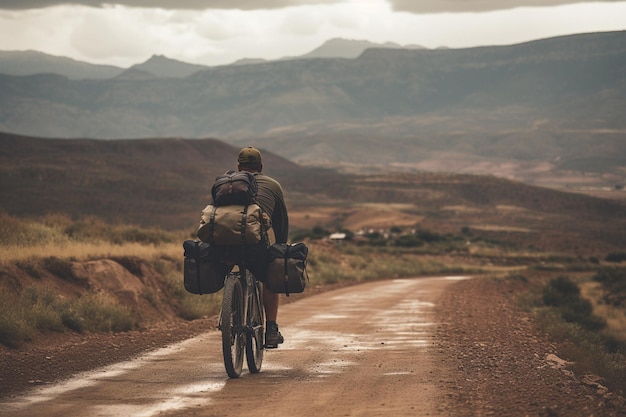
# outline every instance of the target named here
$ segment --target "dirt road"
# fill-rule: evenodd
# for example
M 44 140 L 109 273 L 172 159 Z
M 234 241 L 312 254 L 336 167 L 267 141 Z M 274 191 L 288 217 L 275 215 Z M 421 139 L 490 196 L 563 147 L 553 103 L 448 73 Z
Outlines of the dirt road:
M 437 414 L 441 393 L 436 386 L 441 365 L 433 359 L 433 307 L 441 292 L 454 278 L 433 278 L 377 282 L 343 289 L 306 299 L 281 307 L 280 322 L 287 342 L 278 349 L 266 352 L 262 373 L 254 375 L 245 373 L 238 379 L 229 381 L 224 372 L 221 355 L 219 333 L 214 331 L 138 358 L 73 378 L 66 382 L 48 387 L 0 404 L 0 414 L 15 416 L 152 416 L 156 415 L 241 416 L 250 414 L 280 416 L 323 415 L 327 416 L 362 415 L 409 416 Z
M 280 322 L 287 341 L 279 349 L 266 352 L 262 373 L 253 375 L 245 373 L 237 380 L 227 379 L 222 363 L 220 333 L 213 330 L 126 361 L 118 362 L 127 349 L 164 345 L 164 335 L 156 338 L 144 333 L 116 336 L 114 341 L 107 339 L 85 340 L 30 352 L 5 353 L 0 387 L 6 387 L 13 379 L 23 387 L 24 376 L 47 378 L 41 387 L 25 394 L 0 397 L 0 416 L 67 416 L 140 417 L 163 416 L 231 416 L 258 415 L 298 417 L 315 415 L 330 416 L 512 416 L 576 416 L 611 417 L 626 416 L 626 401 L 597 384 L 572 374 L 557 355 L 559 348 L 538 332 L 531 314 L 521 311 L 513 299 L 525 286 L 517 281 L 485 278 L 465 279 L 451 277 L 407 279 L 375 282 L 318 294 L 281 307 Z M 116 364 L 75 376 L 61 383 L 54 382 L 54 375 L 68 375 L 68 369 L 90 369 L 103 357 L 112 364 L 117 356 Z

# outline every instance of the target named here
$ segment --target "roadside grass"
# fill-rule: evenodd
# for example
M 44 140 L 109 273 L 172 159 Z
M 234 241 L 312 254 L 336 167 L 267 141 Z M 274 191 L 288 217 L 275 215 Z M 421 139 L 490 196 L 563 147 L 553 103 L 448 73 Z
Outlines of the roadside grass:
M 54 332 L 62 332 L 69 329 L 81 333 L 86 332 L 122 332 L 136 328 L 138 324 L 130 310 L 108 295 L 102 294 L 87 294 L 75 300 L 65 299 L 43 286 L 33 286 L 26 288 L 18 297 L 5 291 L 0 292 L 0 343 L 13 347 L 20 346 L 23 342 L 31 340 L 39 333 Z
M 346 282 L 355 283 L 387 278 L 398 278 L 448 274 L 469 274 L 485 272 L 488 268 L 470 264 L 454 263 L 438 260 L 434 257 L 428 257 L 408 251 L 395 253 L 373 248 L 327 248 L 313 246 L 314 250 L 310 251 L 307 269 L 312 285 L 334 284 L 340 282 Z
M 10 347 L 18 347 L 25 342 L 35 339 L 38 335 L 53 332 L 73 331 L 78 333 L 91 332 L 123 332 L 139 328 L 142 324 L 139 312 L 133 310 L 133 306 L 125 305 L 111 294 L 105 293 L 92 293 L 86 288 L 81 295 L 75 298 L 65 297 L 56 293 L 44 283 L 37 282 L 20 290 L 11 290 L 7 282 L 0 282 L 0 339 L 0 343 Z M 221 306 L 221 293 L 199 296 L 186 292 L 182 284 L 182 264 L 177 258 L 152 254 L 151 258 L 140 258 L 142 262 L 154 268 L 158 273 L 158 288 L 146 287 L 140 294 L 149 304 L 157 310 L 169 308 L 179 317 L 185 320 L 192 320 L 216 314 Z M 37 259 L 29 258 L 29 267 L 38 274 L 54 272 L 58 278 L 71 281 L 68 259 L 49 257 Z M 125 265 L 130 266 L 121 259 L 117 259 Z
M 570 368 L 576 375 L 595 374 L 603 379 L 599 382 L 614 392 L 626 393 L 626 311 L 623 307 L 609 306 L 600 300 L 608 295 L 594 279 L 603 270 L 599 266 L 594 275 L 582 274 L 577 271 L 561 273 L 548 279 L 537 278 L 532 270 L 525 271 L 531 278 L 524 277 L 529 284 L 529 292 L 520 296 L 521 305 L 534 313 L 538 327 L 558 343 L 560 355 L 571 363 Z

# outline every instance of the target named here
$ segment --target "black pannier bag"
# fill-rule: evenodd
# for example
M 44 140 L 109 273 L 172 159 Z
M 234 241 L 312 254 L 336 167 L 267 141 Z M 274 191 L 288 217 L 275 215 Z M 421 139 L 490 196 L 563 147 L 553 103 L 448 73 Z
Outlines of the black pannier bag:
M 211 190 L 211 194 L 213 199 L 213 205 L 217 206 L 236 205 L 248 205 L 254 203 L 258 189 L 256 179 L 252 173 L 244 171 L 229 171 L 225 173 L 217 176 Z
M 309 280 L 306 268 L 308 252 L 308 247 L 303 243 L 288 244 L 284 243 L 274 244 L 269 248 L 269 264 L 267 277 L 265 283 L 272 292 L 277 293 L 285 293 L 288 297 L 290 293 L 300 293 L 304 291 Z
M 208 243 L 195 240 L 187 240 L 183 242 L 184 254 L 184 286 L 187 291 L 194 294 L 208 294 L 215 293 L 222 289 L 224 285 L 224 280 L 229 268 L 225 263 L 220 262 L 219 258 Z

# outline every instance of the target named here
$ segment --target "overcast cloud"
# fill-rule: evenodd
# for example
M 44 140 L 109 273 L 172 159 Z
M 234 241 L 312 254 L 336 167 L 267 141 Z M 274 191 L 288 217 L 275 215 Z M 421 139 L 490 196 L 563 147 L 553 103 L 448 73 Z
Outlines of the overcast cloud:
M 178 0 L 174 2 L 170 0 L 114 0 L 110 1 L 92 0 L 0 0 L 0 8 L 19 10 L 47 7 L 61 5 L 81 5 L 97 7 L 114 4 L 132 7 L 147 8 L 178 9 L 193 9 L 197 10 L 216 9 L 229 9 L 252 10 L 283 8 L 291 6 L 342 3 L 341 0 L 206 0 Z M 587 2 L 589 0 L 424 0 L 389 0 L 394 10 L 418 13 L 467 12 L 477 12 L 525 7 L 547 7 L 566 4 Z M 598 0 L 602 2 L 618 2 L 621 0 Z M 366 4 L 368 0 L 362 0 Z
M 405 45 L 416 44 L 431 48 L 443 46 L 457 48 L 485 45 L 513 44 L 537 39 L 568 34 L 626 29 L 626 1 L 585 2 L 558 0 L 425 0 L 260 0 L 254 1 L 232 0 L 126 0 L 104 5 L 101 1 L 85 0 L 69 2 L 34 0 L 0 0 L 0 50 L 35 50 L 89 62 L 127 67 L 145 61 L 154 53 L 183 61 L 207 65 L 228 64 L 242 58 L 274 59 L 305 54 L 332 38 L 362 39 L 380 43 L 389 41 Z

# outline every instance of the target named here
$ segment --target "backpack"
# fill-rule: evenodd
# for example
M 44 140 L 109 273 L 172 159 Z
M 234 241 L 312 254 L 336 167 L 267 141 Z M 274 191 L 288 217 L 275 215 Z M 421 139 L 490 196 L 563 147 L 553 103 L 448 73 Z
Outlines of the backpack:
M 242 171 L 228 171 L 225 173 L 217 176 L 211 190 L 211 194 L 213 199 L 213 205 L 217 206 L 238 205 L 248 205 L 255 202 L 258 189 L 256 178 L 250 172 Z
M 269 247 L 269 258 L 270 260 L 265 284 L 273 293 L 285 293 L 288 297 L 290 293 L 302 293 L 306 287 L 309 280 L 306 268 L 308 252 L 308 247 L 303 243 L 290 244 L 284 243 L 277 243 Z

